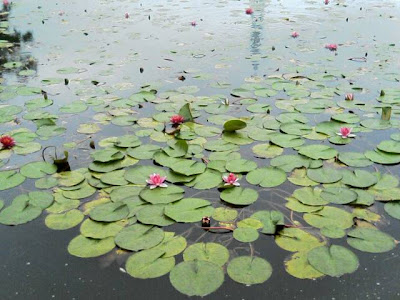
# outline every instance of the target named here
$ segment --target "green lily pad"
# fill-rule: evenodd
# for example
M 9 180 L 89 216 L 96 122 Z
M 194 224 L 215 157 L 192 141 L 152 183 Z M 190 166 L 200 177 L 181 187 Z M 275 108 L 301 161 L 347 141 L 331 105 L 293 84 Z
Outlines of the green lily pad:
M 377 149 L 374 151 L 366 151 L 364 154 L 367 158 L 373 162 L 381 164 L 388 164 L 388 165 L 400 163 L 400 154 L 390 153 L 384 152 Z
M 164 251 L 163 257 L 165 258 L 174 256 L 182 252 L 186 248 L 187 244 L 187 242 L 185 238 L 181 236 L 175 236 L 175 232 L 165 232 L 164 234 L 164 238 L 162 242 L 152 249 L 160 249 Z
M 311 213 L 307 213 L 303 216 L 305 221 L 312 226 L 318 228 L 333 226 L 344 229 L 350 228 L 353 224 L 353 216 L 349 213 L 344 210 L 334 207 L 326 206 L 320 210 L 316 212 Z
M 69 211 L 65 213 L 57 214 L 50 214 L 46 217 L 45 222 L 46 226 L 54 230 L 64 230 L 72 228 L 76 226 L 81 223 L 84 217 L 83 213 L 80 211 L 75 209 Z
M 323 246 L 315 248 L 308 252 L 307 258 L 310 265 L 318 271 L 324 274 L 334 277 L 339 277 L 345 274 L 355 272 L 359 266 L 359 262 L 357 256 L 353 252 L 346 248 L 341 246 L 335 245 L 329 246 L 331 247 Z
M 118 202 L 116 203 L 107 203 L 97 206 L 90 211 L 90 218 L 94 220 L 95 221 L 108 222 L 112 222 L 121 220 L 127 217 L 129 212 L 127 205 L 123 203 Z
M 136 166 L 127 170 L 126 171 L 125 176 L 124 176 L 126 180 L 134 184 L 139 184 L 143 185 L 147 184 L 146 180 L 149 179 L 149 176 L 154 173 L 161 174 L 159 175 L 163 177 L 166 176 L 166 173 L 162 168 L 154 166 Z
M 198 260 L 194 261 L 184 261 L 175 266 L 170 273 L 170 281 L 174 288 L 180 292 L 188 296 L 205 296 L 217 290 L 222 284 L 224 280 L 224 274 L 221 267 L 212 263 L 205 261 Z
M 215 264 L 219 266 L 223 266 L 227 262 L 229 258 L 229 252 L 227 248 L 217 243 L 195 243 L 187 248 L 183 253 L 183 257 L 184 261 L 193 261 L 197 260 L 202 261 L 206 261 Z
M 123 228 L 115 237 L 115 242 L 120 248 L 133 251 L 137 251 L 145 249 L 149 249 L 161 243 L 164 238 L 164 233 L 162 229 L 149 225 L 136 224 Z
M 298 151 L 300 155 L 301 154 L 307 157 L 314 159 L 323 159 L 325 160 L 333 158 L 339 153 L 334 149 L 328 146 L 322 145 L 307 145 L 305 146 L 301 146 Z
M 147 188 L 143 189 L 141 193 L 140 192 L 140 197 L 147 202 L 154 204 L 166 204 L 174 202 L 179 200 L 183 198 L 184 196 L 184 190 L 178 186 L 170 185 L 168 187 L 164 188 L 159 188 L 151 189 Z
M 365 167 L 369 166 L 373 164 L 373 162 L 368 159 L 365 155 L 361 153 L 351 152 L 340 152 L 338 157 L 340 161 L 348 166 L 353 167 Z
M 105 254 L 109 252 L 114 249 L 115 245 L 113 237 L 102 239 L 93 239 L 85 237 L 83 235 L 79 235 L 71 240 L 68 246 L 68 252 L 72 255 L 83 258 L 97 257 Z
M 237 241 L 246 243 L 251 242 L 253 242 L 258 239 L 259 235 L 258 231 L 256 229 L 248 227 L 238 227 L 240 228 L 236 228 L 233 232 L 233 236 Z
M 0 171 L 0 191 L 10 189 L 19 185 L 23 183 L 24 182 L 26 177 L 22 175 L 19 172 L 11 170 L 9 171 Z
M 332 183 L 340 181 L 342 178 L 342 173 L 339 171 L 335 169 L 322 167 L 323 168 L 313 169 L 308 169 L 307 172 L 307 176 L 312 180 L 321 183 Z
M 297 228 L 285 228 L 279 232 L 275 237 L 275 241 L 277 245 L 283 249 L 291 252 L 295 252 L 299 251 L 300 252 L 307 251 L 325 244 L 322 242 L 315 236 L 301 229 Z
M 87 219 L 81 224 L 80 229 L 81 235 L 82 235 L 88 238 L 98 239 L 102 239 L 110 237 L 113 237 L 120 231 L 124 228 L 124 224 L 121 222 L 114 222 L 110 223 L 100 222 L 94 221 L 90 219 Z
M 223 201 L 236 205 L 248 205 L 254 203 L 258 198 L 258 192 L 255 190 L 249 188 L 234 187 L 226 189 L 221 193 L 220 197 Z
M 14 199 L 11 205 L 7 206 L 7 207 L 0 211 L 0 223 L 6 225 L 18 225 L 26 223 L 31 221 L 35 219 L 41 215 L 42 209 L 39 207 L 32 204 L 24 197 L 18 197 Z
M 220 172 L 213 170 L 209 169 L 205 169 L 207 170 L 203 173 L 198 175 L 191 181 L 187 183 L 186 182 L 186 186 L 192 187 L 196 189 L 200 189 L 201 190 L 214 188 L 218 186 L 222 183 L 222 175 Z M 210 167 L 210 164 L 208 164 L 208 168 Z M 225 166 L 225 161 L 224 164 Z
M 236 210 L 228 208 L 223 207 L 219 207 L 214 210 L 212 217 L 214 219 L 217 221 L 223 222 L 227 222 L 232 221 L 236 219 L 238 215 L 238 213 Z
M 364 170 L 356 170 L 352 171 L 348 170 L 343 170 L 342 174 L 343 174 L 342 182 L 347 185 L 354 187 L 361 188 L 366 188 L 371 186 L 377 183 L 378 179 L 375 175 L 368 172 Z
M 203 216 L 209 216 L 213 214 L 214 209 L 209 201 L 203 199 L 197 198 L 184 198 L 184 199 L 171 203 L 166 206 L 164 211 L 165 215 L 177 222 L 183 222 L 188 223 L 193 222 L 197 222 L 201 220 Z
M 294 191 L 293 196 L 295 198 L 303 204 L 311 206 L 320 206 L 328 204 L 328 201 L 324 200 L 321 196 L 321 190 L 317 188 L 305 187 L 301 188 Z
M 235 120 L 230 120 L 224 123 L 224 131 L 228 132 L 232 132 L 238 130 L 240 130 L 246 128 L 247 125 L 246 122 L 245 122 L 241 120 L 233 119 Z
M 127 273 L 133 277 L 143 279 L 160 277 L 166 274 L 172 270 L 175 265 L 175 258 L 173 257 L 164 258 L 165 251 L 158 249 L 148 249 L 134 254 L 129 257 L 126 263 L 126 269 Z
M 290 259 L 285 261 L 285 268 L 288 273 L 293 276 L 300 279 L 313 279 L 318 278 L 325 275 L 312 267 L 309 263 L 307 258 L 308 252 L 298 252 L 293 254 L 290 258 Z
M 392 217 L 398 219 L 400 219 L 400 201 L 395 201 L 387 203 L 384 206 L 385 211 Z
M 174 172 L 188 176 L 199 174 L 203 173 L 206 169 L 206 165 L 203 163 L 192 160 L 191 160 L 181 159 L 183 160 L 179 160 L 175 165 L 170 166 L 171 168 Z
M 230 172 L 237 173 L 246 173 L 256 169 L 257 168 L 257 164 L 255 162 L 243 159 L 236 159 L 238 160 L 233 160 L 227 161 L 226 165 L 226 169 Z
M 164 211 L 165 205 L 161 204 L 154 204 L 152 205 L 143 207 L 143 208 L 139 210 L 136 214 L 137 220 L 143 224 L 152 225 L 163 226 L 167 226 L 172 224 L 176 222 L 169 218 L 164 215 Z
M 57 166 L 53 164 L 48 163 L 38 161 L 40 162 L 35 162 L 29 163 L 21 167 L 20 171 L 22 175 L 28 178 L 32 178 L 36 179 L 44 177 L 44 176 L 54 174 L 57 170 Z
M 280 185 L 286 181 L 286 174 L 282 169 L 274 167 L 265 167 L 263 168 L 259 168 L 248 173 L 246 177 L 246 180 L 251 184 L 255 185 L 259 185 L 262 187 L 275 187 Z
M 347 243 L 352 247 L 361 251 L 372 253 L 381 253 L 389 251 L 395 248 L 396 244 L 395 240 L 389 235 L 377 229 L 371 228 L 356 228 L 348 232 L 348 236 Z
M 251 218 L 256 219 L 262 222 L 263 226 L 261 232 L 265 234 L 275 234 L 278 225 L 284 225 L 284 215 L 279 211 L 271 210 L 273 211 L 261 210 L 251 215 Z
M 269 262 L 264 259 L 259 257 L 249 256 L 240 256 L 233 259 L 229 264 L 227 268 L 227 272 L 230 278 L 237 282 L 248 285 L 259 284 L 263 283 L 269 279 L 272 274 L 272 267 Z
M 343 187 L 328 187 L 330 188 L 326 188 L 320 193 L 321 198 L 331 203 L 338 204 L 345 204 L 350 203 L 356 200 L 358 196 L 359 195 L 355 192 L 347 188 Z

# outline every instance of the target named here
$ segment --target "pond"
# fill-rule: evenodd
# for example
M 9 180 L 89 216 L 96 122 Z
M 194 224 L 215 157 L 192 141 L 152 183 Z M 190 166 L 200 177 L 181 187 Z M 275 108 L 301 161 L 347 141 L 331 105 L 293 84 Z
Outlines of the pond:
M 190 296 L 205 296 L 210 299 L 351 299 L 394 299 L 400 297 L 399 279 L 400 197 L 399 179 L 400 149 L 400 68 L 399 27 L 400 5 L 399 1 L 291 0 L 209 1 L 150 0 L 98 1 L 10 1 L 4 1 L 0 15 L 0 169 L 0 230 L 3 279 L 0 286 L 0 299 L 103 299 L 133 297 L 137 299 L 186 299 Z

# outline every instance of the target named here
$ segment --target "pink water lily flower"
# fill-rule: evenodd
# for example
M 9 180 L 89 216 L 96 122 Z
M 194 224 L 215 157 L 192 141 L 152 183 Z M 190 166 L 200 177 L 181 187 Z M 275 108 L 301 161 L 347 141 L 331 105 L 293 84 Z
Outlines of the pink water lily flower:
M 297 38 L 299 35 L 299 33 L 295 31 L 294 32 L 293 31 L 291 35 L 293 38 Z
M 167 177 L 166 176 L 164 177 L 160 176 L 160 174 L 152 173 L 154 174 L 151 174 L 148 180 L 145 181 L 150 185 L 150 189 L 153 189 L 159 187 L 167 187 L 167 185 L 168 184 L 164 183 Z
M 128 19 L 129 17 L 129 13 L 127 11 L 125 14 L 125 18 Z
M 324 0 L 324 4 L 327 5 L 329 4 L 329 0 Z
M 240 186 L 240 182 L 239 184 L 238 179 L 239 179 L 235 174 L 231 173 L 227 176 L 223 176 L 222 178 L 225 183 L 224 185 L 227 186 L 229 185 Z
M 3 0 L 3 4 L 4 6 L 8 6 L 9 5 L 9 1 L 7 0 Z
M 245 10 L 246 14 L 250 15 L 254 13 L 254 10 L 250 7 Z
M 184 117 L 180 115 L 175 115 L 171 117 L 170 120 L 173 125 L 178 125 L 183 123 L 184 121 Z
M 191 26 L 194 26 L 192 27 L 196 26 L 197 26 L 197 25 L 196 21 L 193 21 L 191 22 Z
M 341 136 L 341 137 L 345 139 L 346 138 L 356 137 L 355 136 L 354 134 L 351 134 L 352 128 L 348 127 L 341 127 L 340 130 L 339 134 L 338 132 L 337 134 Z
M 331 51 L 336 51 L 338 47 L 337 44 L 327 44 L 326 43 L 325 48 L 330 50 Z
M 9 136 L 10 135 L 0 136 L 0 144 L 1 144 L 3 149 L 9 149 L 13 148 L 16 144 L 16 143 L 13 137 Z
M 349 101 L 353 101 L 354 99 L 354 94 L 353 93 L 349 93 L 345 95 L 345 100 Z

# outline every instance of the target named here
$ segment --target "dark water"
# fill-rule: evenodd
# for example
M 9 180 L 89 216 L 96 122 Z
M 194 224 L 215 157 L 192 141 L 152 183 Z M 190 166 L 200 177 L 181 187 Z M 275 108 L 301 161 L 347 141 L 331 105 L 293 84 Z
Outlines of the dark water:
M 320 1 L 142 1 L 44 1 L 24 0 L 13 4 L 9 20 L 12 27 L 23 33 L 32 32 L 33 40 L 25 42 L 9 59 L 32 57 L 38 76 L 28 80 L 10 71 L 3 74 L 7 84 L 24 83 L 39 87 L 41 79 L 64 76 L 56 73 L 59 68 L 74 66 L 86 71 L 79 74 L 69 75 L 71 82 L 69 86 L 58 85 L 45 88 L 55 103 L 49 110 L 55 111 L 64 104 L 88 96 L 91 92 L 80 92 L 94 87 L 80 83 L 78 79 L 104 82 L 103 88 L 121 97 L 129 96 L 143 85 L 154 83 L 164 91 L 184 85 L 198 85 L 201 95 L 212 95 L 226 92 L 209 86 L 210 82 L 227 82 L 234 88 L 263 76 L 278 73 L 293 73 L 298 69 L 304 69 L 306 74 L 319 74 L 325 71 L 357 74 L 356 84 L 366 89 L 359 97 L 363 100 L 372 99 L 380 89 L 397 85 L 385 79 L 385 74 L 398 71 L 400 64 L 398 47 L 390 53 L 388 44 L 399 42 L 399 27 L 400 6 L 398 1 L 334 1 L 327 7 Z M 137 280 L 122 272 L 126 257 L 112 253 L 100 258 L 80 259 L 67 254 L 67 246 L 70 240 L 78 234 L 79 228 L 59 232 L 50 230 L 44 226 L 44 217 L 30 223 L 14 227 L 0 226 L 1 243 L 0 247 L 1 267 L 0 299 L 185 299 L 171 285 L 167 276 L 158 279 Z M 263 235 L 253 244 L 256 253 L 270 262 L 274 270 L 271 278 L 263 284 L 249 287 L 235 283 L 227 275 L 221 288 L 206 298 L 213 299 L 400 299 L 399 249 L 378 255 L 368 254 L 352 249 L 360 259 L 360 267 L 355 273 L 338 278 L 325 277 L 317 280 L 299 280 L 287 274 L 283 262 L 290 254 L 277 247 L 272 237 Z M 92 122 L 93 112 L 88 111 L 82 114 L 65 117 L 60 116 L 59 122 L 67 127 L 66 141 L 63 137 L 44 141 L 43 145 L 52 145 L 86 138 L 75 133 L 80 122 Z M 283 196 L 270 191 L 263 191 L 256 205 L 257 210 L 284 204 Z M 73 169 L 87 165 L 89 154 L 87 141 L 72 152 L 71 165 Z M 400 221 L 389 217 L 382 221 L 385 231 L 400 240 Z M 209 75 L 209 80 L 194 80 L 189 75 L 183 84 L 176 79 L 183 70 L 199 69 L 199 73 Z M 388 132 L 371 140 L 364 138 L 352 144 L 353 149 L 371 148 L 376 142 L 390 136 Z M 127 129 L 111 125 L 95 136 L 99 138 L 120 134 Z M 249 254 L 249 246 L 230 240 L 229 249 L 239 254 Z M 325 43 L 341 43 L 337 57 L 321 49 Z M 40 153 L 21 159 L 12 158 L 10 165 L 18 165 L 40 158 Z M 8 204 L 20 190 L 2 191 L 0 196 Z M 348 58 L 363 56 L 368 51 L 368 63 L 354 62 Z M 253 16 L 244 16 L 244 9 L 250 5 L 256 10 Z M 151 116 L 154 110 L 145 106 L 139 116 Z M 203 233 L 195 229 L 189 237 L 192 242 Z M 22 187 L 27 190 L 33 189 L 33 180 L 28 180 Z M 289 193 L 295 188 L 288 181 L 282 188 Z M 226 239 L 209 233 L 203 240 Z M 289 35 L 295 29 L 301 36 L 295 41 Z M 199 25 L 193 28 L 188 24 L 195 19 Z M 23 104 L 22 97 L 12 100 L 17 104 Z M 21 126 L 30 128 L 30 123 L 22 120 Z M 212 192 L 203 192 L 202 196 L 214 197 Z M 124 12 L 130 12 L 130 19 L 124 19 Z M 398 168 L 389 168 L 395 174 L 399 174 Z M 375 205 L 378 212 L 384 211 L 380 205 Z M 244 158 L 252 154 L 243 152 Z M 256 159 L 260 166 L 264 160 Z M 243 215 L 247 216 L 251 213 L 245 210 Z

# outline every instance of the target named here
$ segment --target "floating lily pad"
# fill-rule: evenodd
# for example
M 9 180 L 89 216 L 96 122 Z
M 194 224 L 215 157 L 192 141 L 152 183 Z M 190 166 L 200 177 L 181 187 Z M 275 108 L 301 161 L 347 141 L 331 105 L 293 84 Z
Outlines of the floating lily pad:
M 304 279 L 313 279 L 318 278 L 322 276 L 324 276 L 324 274 L 318 271 L 311 266 L 307 258 L 308 252 L 297 252 L 292 255 L 289 260 L 285 261 L 285 268 L 288 273 L 293 276 L 297 278 Z
M 251 242 L 253 242 L 258 239 L 259 235 L 258 231 L 256 229 L 248 227 L 238 227 L 240 228 L 236 228 L 233 232 L 233 236 L 237 241 L 246 243 Z
M 167 226 L 172 224 L 176 222 L 164 215 L 164 211 L 165 205 L 161 204 L 152 204 L 154 205 L 146 206 L 138 211 L 136 215 L 137 219 L 143 224 L 162 226 Z
M 356 271 L 359 266 L 359 262 L 357 256 L 353 252 L 346 248 L 341 246 L 333 245 L 329 247 L 323 246 L 310 250 L 307 255 L 308 261 L 313 268 L 322 273 L 334 277 L 339 277 L 347 273 L 352 273 Z
M 46 226 L 54 230 L 64 230 L 72 228 L 76 226 L 81 223 L 84 217 L 83 213 L 80 211 L 75 209 L 69 211 L 65 213 L 57 214 L 50 214 L 46 217 L 45 222 Z
M 23 183 L 24 182 L 26 177 L 20 174 L 19 172 L 10 170 L 12 171 L 0 171 L 0 190 L 5 190 L 10 189 L 19 185 Z
M 97 206 L 93 209 L 90 212 L 90 218 L 96 221 L 107 222 L 112 222 L 121 220 L 127 217 L 129 212 L 127 205 L 123 203 L 118 202 L 116 203 L 107 203 Z
M 333 183 L 341 180 L 342 178 L 342 173 L 339 171 L 335 169 L 322 167 L 323 168 L 313 169 L 308 169 L 307 172 L 307 176 L 312 180 L 321 183 Z
M 377 229 L 371 228 L 357 228 L 348 232 L 348 237 L 347 241 L 350 246 L 361 251 L 372 253 L 381 253 L 389 251 L 393 249 L 396 245 L 395 240 L 389 235 Z
M 147 188 L 143 189 L 140 195 L 141 198 L 146 201 L 153 204 L 165 204 L 174 202 L 179 200 L 183 198 L 184 196 L 184 190 L 178 186 L 170 185 L 168 187 L 164 188 L 158 187 L 160 188 L 151 189 Z
M 82 236 L 83 235 L 79 235 L 71 240 L 68 246 L 68 252 L 72 255 L 83 258 L 97 257 L 105 254 L 111 251 L 115 246 L 113 237 L 102 239 L 93 239 Z
M 334 207 L 326 206 L 320 210 L 316 212 L 304 214 L 304 220 L 309 224 L 314 227 L 319 228 L 334 226 L 344 229 L 349 228 L 353 225 L 353 216 L 349 213 L 344 210 Z
M 184 261 L 195 261 L 195 260 L 211 262 L 219 266 L 223 266 L 227 262 L 229 258 L 229 252 L 227 248 L 217 243 L 197 243 L 190 246 L 184 251 L 183 256 Z
M 261 232 L 265 234 L 275 234 L 278 225 L 284 225 L 284 215 L 279 211 L 271 210 L 273 211 L 261 210 L 251 215 L 251 218 L 261 221 L 263 226 Z
M 354 187 L 361 188 L 366 188 L 371 186 L 378 182 L 378 179 L 375 175 L 368 172 L 364 170 L 356 170 L 352 171 L 348 170 L 343 170 L 342 174 L 343 174 L 342 182 L 347 185 Z
M 307 251 L 314 248 L 318 247 L 324 244 L 324 243 L 320 241 L 317 237 L 301 229 L 297 228 L 285 228 L 279 232 L 275 237 L 275 241 L 277 245 L 283 249 L 288 251 L 295 252 L 299 251 L 300 252 Z
M 336 150 L 328 146 L 322 145 L 307 145 L 299 148 L 299 154 L 301 154 L 307 157 L 314 159 L 322 159 L 326 160 L 335 157 L 338 153 Z
M 45 177 L 43 176 L 54 174 L 57 170 L 57 166 L 53 164 L 48 163 L 38 161 L 40 162 L 35 162 L 29 163 L 21 167 L 20 171 L 23 176 L 30 178 L 36 178 L 34 179 Z
M 133 251 L 137 251 L 145 249 L 149 249 L 161 243 L 164 238 L 164 233 L 162 229 L 149 225 L 136 224 L 123 228 L 115 237 L 115 242 L 120 248 Z
M 224 274 L 220 266 L 206 261 L 197 260 L 195 261 L 184 261 L 175 266 L 170 273 L 170 280 L 172 285 L 180 292 L 188 296 L 205 296 L 217 290 L 222 284 L 224 280 Z
M 148 249 L 134 254 L 129 257 L 126 263 L 126 267 L 127 273 L 133 277 L 143 279 L 152 278 L 156 278 L 164 275 L 171 271 L 175 264 L 175 258 L 173 257 L 164 258 L 165 251 L 158 249 Z
M 262 187 L 275 187 L 280 185 L 286 181 L 286 174 L 282 169 L 273 167 L 265 167 L 263 168 L 259 168 L 250 172 L 251 173 L 247 174 L 246 179 L 250 184 L 259 185 Z
M 206 200 L 198 198 L 184 198 L 184 199 L 177 201 L 166 206 L 164 211 L 165 215 L 177 222 L 196 222 L 201 220 L 203 216 L 211 216 L 214 210 L 211 206 L 210 202 Z
M 355 192 L 347 188 L 343 187 L 330 187 L 323 190 L 320 195 L 322 199 L 323 199 L 331 203 L 338 204 L 345 204 L 350 203 L 356 200 L 358 196 L 359 195 Z
M 258 198 L 258 192 L 255 190 L 249 188 L 233 187 L 234 188 L 229 188 L 224 190 L 221 194 L 220 196 L 222 200 L 229 203 L 237 205 L 248 205 L 254 203 Z
M 272 273 L 272 267 L 269 262 L 264 259 L 259 257 L 245 256 L 241 256 L 233 259 L 228 265 L 227 272 L 230 278 L 237 282 L 248 285 L 259 284 L 263 283 L 269 279 Z
M 216 221 L 227 222 L 231 221 L 237 218 L 238 214 L 238 213 L 236 210 L 223 207 L 219 207 L 215 209 L 213 213 L 212 218 L 216 220 Z

